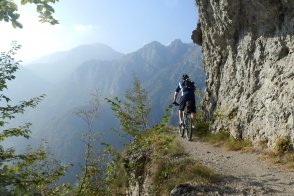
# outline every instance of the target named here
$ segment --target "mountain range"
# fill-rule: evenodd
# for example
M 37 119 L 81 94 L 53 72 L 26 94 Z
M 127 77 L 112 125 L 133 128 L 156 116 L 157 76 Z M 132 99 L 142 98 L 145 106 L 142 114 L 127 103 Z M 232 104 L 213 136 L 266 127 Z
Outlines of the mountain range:
M 95 128 L 101 135 L 101 140 L 107 143 L 120 147 L 120 138 L 110 129 L 114 128 L 119 129 L 119 124 L 111 110 L 109 105 L 104 101 L 104 98 L 123 97 L 126 90 L 132 88 L 132 78 L 134 73 L 141 82 L 143 87 L 147 91 L 148 96 L 152 103 L 152 109 L 150 119 L 150 126 L 159 122 L 164 114 L 166 108 L 172 101 L 172 97 L 175 89 L 183 73 L 188 73 L 190 77 L 196 84 L 201 92 L 204 87 L 205 76 L 202 68 L 201 47 L 194 44 L 181 43 L 181 40 L 175 40 L 166 46 L 156 41 L 147 44 L 138 50 L 128 54 L 123 54 L 114 50 L 103 44 L 96 44 L 80 46 L 71 50 L 53 54 L 40 59 L 33 64 L 21 67 L 16 75 L 16 79 L 9 84 L 8 89 L 8 94 L 16 101 L 43 94 L 46 94 L 45 98 L 37 108 L 27 110 L 24 115 L 18 117 L 10 126 L 15 126 L 24 122 L 31 122 L 32 139 L 33 143 L 38 143 L 41 138 L 46 139 L 51 148 L 58 158 L 62 159 L 62 161 L 75 163 L 83 161 L 84 144 L 80 141 L 81 135 L 86 128 L 84 122 L 74 113 L 79 110 L 85 108 L 90 98 L 90 94 L 95 90 L 99 91 L 101 106 L 101 112 L 95 124 Z M 23 142 L 19 142 L 19 146 L 23 145 Z M 177 113 L 175 108 L 172 113 Z

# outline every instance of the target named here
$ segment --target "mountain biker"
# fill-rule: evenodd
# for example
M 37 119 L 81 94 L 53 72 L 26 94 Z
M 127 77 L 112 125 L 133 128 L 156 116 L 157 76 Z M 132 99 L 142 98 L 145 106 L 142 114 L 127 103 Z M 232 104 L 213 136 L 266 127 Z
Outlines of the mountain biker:
M 195 93 L 194 93 L 196 88 L 193 82 L 190 80 L 188 75 L 187 74 L 183 74 L 182 77 L 182 81 L 180 82 L 179 83 L 175 91 L 173 99 L 173 103 L 174 105 L 178 105 L 178 103 L 176 101 L 179 93 L 181 90 L 181 95 L 179 107 L 179 120 L 180 126 L 183 126 L 183 112 L 185 107 L 187 103 L 187 101 L 190 101 L 191 105 L 189 108 L 190 108 L 192 120 L 192 128 L 194 128 L 194 122 L 196 110 L 195 99 Z

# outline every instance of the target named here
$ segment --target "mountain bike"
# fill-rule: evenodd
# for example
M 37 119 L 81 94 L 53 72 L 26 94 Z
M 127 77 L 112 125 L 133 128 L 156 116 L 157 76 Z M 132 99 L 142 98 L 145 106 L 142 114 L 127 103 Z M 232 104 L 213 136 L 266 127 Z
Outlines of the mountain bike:
M 185 134 L 186 140 L 187 138 L 190 142 L 192 139 L 192 120 L 190 107 L 192 102 L 188 101 L 187 102 L 183 112 L 183 119 L 182 126 L 179 122 L 179 135 L 182 137 L 184 137 Z M 174 103 L 174 105 L 178 106 L 179 105 L 178 103 Z

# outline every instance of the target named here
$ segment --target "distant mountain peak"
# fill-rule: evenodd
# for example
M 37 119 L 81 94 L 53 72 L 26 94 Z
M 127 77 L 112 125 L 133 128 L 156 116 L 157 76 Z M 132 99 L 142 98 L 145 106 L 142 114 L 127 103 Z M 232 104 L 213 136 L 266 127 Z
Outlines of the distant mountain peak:
M 143 54 L 144 57 L 147 53 L 148 54 L 152 53 L 153 56 L 155 53 L 151 51 L 159 51 L 166 50 L 166 46 L 165 46 L 159 42 L 157 41 L 153 41 L 145 45 L 140 49 L 136 52 L 133 53 L 138 53 Z M 148 56 L 147 54 L 146 58 Z M 157 52 L 156 54 L 158 54 Z
M 70 56 L 78 57 L 83 55 L 81 54 L 86 54 L 89 59 L 91 55 L 94 59 L 97 56 L 98 59 L 108 60 L 113 58 L 117 59 L 124 55 L 123 54 L 115 50 L 109 46 L 105 44 L 101 43 L 93 43 L 91 44 L 85 44 L 77 46 L 69 50 L 61 51 L 57 52 L 41 57 L 33 62 L 32 64 L 43 63 L 55 63 L 59 61 L 68 60 L 66 59 Z
M 173 49 L 177 49 L 183 47 L 184 43 L 179 39 L 177 39 L 173 41 L 168 45 L 168 48 Z
M 174 54 L 183 54 L 187 51 L 188 47 L 186 47 L 190 44 L 183 43 L 180 39 L 176 39 L 170 43 L 167 47 L 169 50 L 170 51 Z
M 81 45 L 72 49 L 67 51 L 59 52 L 49 55 L 40 59 L 33 64 L 27 65 L 27 68 L 37 75 L 43 78 L 52 83 L 58 82 L 69 76 L 76 68 L 80 66 L 85 62 L 93 60 L 111 61 L 120 59 L 124 55 L 116 51 L 110 47 L 104 44 L 96 43 L 95 44 Z
M 154 41 L 150 42 L 151 43 L 145 45 L 143 48 L 150 47 L 163 47 L 165 46 L 161 44 L 161 43 L 157 41 Z
M 182 39 L 176 39 L 170 43 L 169 46 L 173 47 L 172 46 L 182 45 L 184 43 L 180 40 Z
M 110 51 L 110 50 L 117 53 L 120 53 L 109 46 L 105 44 L 101 43 L 93 43 L 91 44 L 84 44 L 71 49 L 70 51 L 74 51 L 76 50 L 78 51 L 87 49 L 85 50 L 88 50 L 89 48 L 91 49 L 102 50 L 106 50 Z

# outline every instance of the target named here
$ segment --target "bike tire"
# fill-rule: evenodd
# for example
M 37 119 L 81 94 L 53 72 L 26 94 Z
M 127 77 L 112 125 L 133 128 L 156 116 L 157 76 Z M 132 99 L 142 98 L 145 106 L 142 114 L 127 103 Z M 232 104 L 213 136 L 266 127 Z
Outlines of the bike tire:
M 180 137 L 184 137 L 184 131 L 185 133 L 184 129 L 186 128 L 183 128 L 180 124 L 179 126 L 179 130 L 178 131 L 180 132 L 178 132 L 180 136 Z
M 191 114 L 187 115 L 185 126 L 186 131 L 185 132 L 186 134 L 185 135 L 187 140 L 190 141 L 192 140 L 192 123 Z

